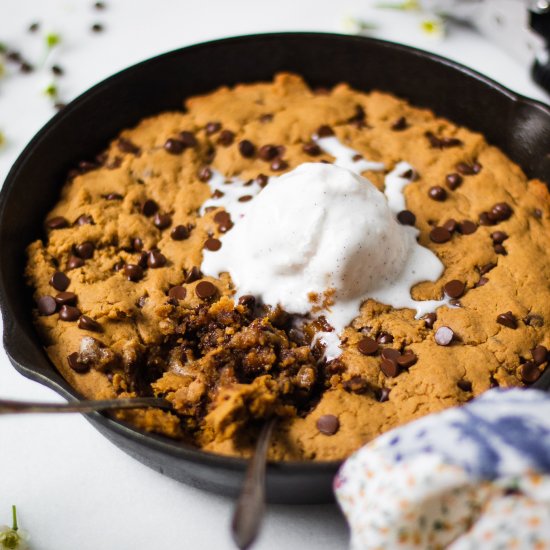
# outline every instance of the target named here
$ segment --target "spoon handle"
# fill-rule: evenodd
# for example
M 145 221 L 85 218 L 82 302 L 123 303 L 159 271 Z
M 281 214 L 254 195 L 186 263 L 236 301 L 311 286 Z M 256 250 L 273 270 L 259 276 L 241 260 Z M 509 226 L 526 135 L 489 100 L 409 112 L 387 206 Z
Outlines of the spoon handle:
M 251 546 L 258 535 L 265 511 L 265 476 L 267 457 L 271 435 L 277 419 L 273 418 L 264 424 L 259 436 L 254 453 L 249 463 L 242 488 L 236 504 L 232 520 L 232 533 L 234 542 L 240 550 L 246 550 Z
M 4 400 L 0 399 L 0 414 L 23 413 L 61 413 L 84 412 L 90 412 L 109 409 L 127 409 L 149 407 L 171 408 L 170 403 L 163 398 L 141 397 L 133 398 L 101 400 L 87 400 L 65 403 L 51 403 L 29 402 L 10 400 Z

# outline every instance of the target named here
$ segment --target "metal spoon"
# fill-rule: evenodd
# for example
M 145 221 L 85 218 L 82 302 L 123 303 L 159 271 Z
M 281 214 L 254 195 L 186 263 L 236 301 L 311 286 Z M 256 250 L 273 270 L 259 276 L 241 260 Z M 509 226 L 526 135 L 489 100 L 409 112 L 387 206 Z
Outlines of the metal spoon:
M 246 550 L 252 545 L 259 533 L 265 510 L 265 475 L 268 449 L 272 433 L 277 419 L 273 418 L 264 424 L 259 436 L 254 453 L 249 463 L 242 488 L 234 510 L 231 528 L 234 542 L 240 550 Z
M 101 400 L 87 400 L 65 403 L 52 403 L 30 402 L 11 400 L 0 400 L 0 414 L 25 413 L 57 413 L 90 412 L 111 409 L 126 409 L 150 407 L 169 408 L 173 406 L 166 400 L 162 398 L 142 397 L 117 399 Z

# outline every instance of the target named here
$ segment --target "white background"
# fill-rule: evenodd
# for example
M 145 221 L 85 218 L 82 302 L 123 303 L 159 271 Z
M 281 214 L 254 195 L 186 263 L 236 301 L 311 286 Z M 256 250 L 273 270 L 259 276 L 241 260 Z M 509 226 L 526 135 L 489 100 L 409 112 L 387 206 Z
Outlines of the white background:
M 0 130 L 8 139 L 0 152 L 0 181 L 4 180 L 9 168 L 28 140 L 55 112 L 42 91 L 53 79 L 47 68 L 55 61 L 64 68 L 66 74 L 58 79 L 61 100 L 69 101 L 108 75 L 145 58 L 189 44 L 232 35 L 289 30 L 341 31 L 345 16 L 360 16 L 378 25 L 377 36 L 432 50 L 468 65 L 526 95 L 542 99 L 548 97 L 529 80 L 526 68 L 469 29 L 452 27 L 445 41 L 430 40 L 418 30 L 418 18 L 413 14 L 374 10 L 367 0 L 283 0 L 264 2 L 257 0 L 106 0 L 107 10 L 96 11 L 91 0 L 0 0 L 0 41 L 23 52 L 38 69 L 32 75 L 17 75 L 12 65 L 0 83 Z M 11 503 L 18 504 L 21 525 L 31 532 L 33 550 L 232 549 L 227 527 L 233 502 L 174 482 L 132 460 L 102 437 L 80 416 L 0 417 L 0 524 L 9 521 Z M 346 525 L 335 506 L 285 507 L 271 506 L 257 549 L 335 549 L 347 546 Z M 0 350 L 0 397 L 58 401 L 55 393 L 21 377 L 11 367 L 4 352 Z M 60 33 L 62 44 L 45 59 L 44 34 L 49 31 Z M 105 26 L 105 32 L 94 35 L 89 27 L 97 21 Z M 33 35 L 26 30 L 33 21 L 41 22 L 41 30 Z

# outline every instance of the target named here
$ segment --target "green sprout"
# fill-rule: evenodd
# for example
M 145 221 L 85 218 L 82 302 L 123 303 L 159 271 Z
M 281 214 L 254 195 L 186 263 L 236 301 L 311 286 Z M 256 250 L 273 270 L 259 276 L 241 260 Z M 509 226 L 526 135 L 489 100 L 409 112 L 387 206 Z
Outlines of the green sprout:
M 61 42 L 61 38 L 59 34 L 55 33 L 48 33 L 45 38 L 46 45 L 48 49 L 52 49 L 56 46 Z
M 55 83 L 50 83 L 44 90 L 44 94 L 50 98 L 50 99 L 54 100 L 57 98 L 58 94 L 58 89 Z
M 0 550 L 27 550 L 28 546 L 26 542 L 28 539 L 28 535 L 23 531 L 19 531 L 16 506 L 12 505 L 12 527 L 4 526 L 0 526 Z

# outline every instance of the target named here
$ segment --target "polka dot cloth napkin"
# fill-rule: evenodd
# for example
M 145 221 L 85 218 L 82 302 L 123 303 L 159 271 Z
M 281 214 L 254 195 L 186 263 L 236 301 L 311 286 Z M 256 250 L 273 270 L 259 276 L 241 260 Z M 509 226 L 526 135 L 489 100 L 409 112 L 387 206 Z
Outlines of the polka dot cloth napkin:
M 336 497 L 351 527 L 351 547 L 355 550 L 451 549 L 460 550 L 550 549 L 550 396 L 543 391 L 514 389 L 510 390 L 493 389 L 464 406 L 428 416 L 382 435 L 351 456 L 343 465 L 334 482 Z

